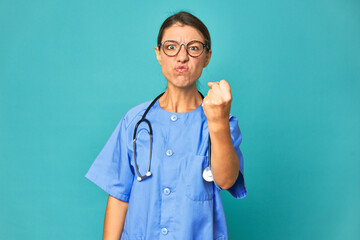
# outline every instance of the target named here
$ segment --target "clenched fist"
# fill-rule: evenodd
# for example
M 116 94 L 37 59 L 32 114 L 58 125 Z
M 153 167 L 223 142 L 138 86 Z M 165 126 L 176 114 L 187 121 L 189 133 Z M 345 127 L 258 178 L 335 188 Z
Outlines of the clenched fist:
M 205 114 L 207 118 L 208 122 L 228 121 L 230 112 L 232 98 L 230 85 L 227 81 L 223 80 L 219 82 L 209 82 L 208 85 L 210 89 L 207 94 L 207 95 L 203 100 L 202 106 Z

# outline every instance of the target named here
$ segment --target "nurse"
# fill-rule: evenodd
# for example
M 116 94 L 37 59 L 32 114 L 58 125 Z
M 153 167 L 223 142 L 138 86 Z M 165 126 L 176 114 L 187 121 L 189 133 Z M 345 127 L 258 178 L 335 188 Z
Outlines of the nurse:
M 146 118 L 152 125 L 152 151 L 150 151 L 150 128 L 144 121 L 139 125 L 136 132 L 136 146 L 134 150 L 133 139 L 135 127 L 153 100 L 150 100 L 132 108 L 123 116 L 105 145 L 87 172 L 85 176 L 109 194 L 104 223 L 103 239 L 140 240 L 166 239 L 187 240 L 223 240 L 228 239 L 225 217 L 221 199 L 220 191 L 226 189 L 234 198 L 244 198 L 247 193 L 244 177 L 243 157 L 239 148 L 242 138 L 237 118 L 230 114 L 232 95 L 228 81 L 208 82 L 210 89 L 204 99 L 197 89 L 197 81 L 200 77 L 203 69 L 208 65 L 212 54 L 210 37 L 207 27 L 197 18 L 188 12 L 179 12 L 166 19 L 159 30 L 158 44 L 155 48 L 156 56 L 168 85 L 162 96 L 156 100 L 147 113 Z M 209 166 L 209 153 L 211 157 L 212 181 L 204 181 L 203 170 Z M 146 174 L 149 164 L 149 156 L 151 156 L 150 175 L 139 182 L 136 167 L 142 176 Z M 209 135 L 211 140 L 211 148 L 210 153 L 208 146 Z

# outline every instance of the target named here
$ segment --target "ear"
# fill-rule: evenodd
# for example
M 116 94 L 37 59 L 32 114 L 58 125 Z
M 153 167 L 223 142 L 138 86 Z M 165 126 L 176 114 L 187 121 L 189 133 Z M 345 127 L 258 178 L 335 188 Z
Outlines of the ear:
M 154 48 L 155 50 L 156 57 L 160 65 L 162 65 L 161 53 L 159 47 L 157 46 Z
M 211 48 L 206 54 L 203 68 L 204 68 L 209 64 L 212 53 L 212 52 Z

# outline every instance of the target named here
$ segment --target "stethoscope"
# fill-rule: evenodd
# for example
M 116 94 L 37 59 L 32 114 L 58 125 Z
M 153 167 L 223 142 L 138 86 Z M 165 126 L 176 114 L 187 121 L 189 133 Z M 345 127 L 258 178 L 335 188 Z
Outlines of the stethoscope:
M 142 117 L 137 123 L 134 129 L 133 141 L 134 157 L 135 168 L 138 176 L 137 179 L 139 182 L 146 178 L 151 176 L 152 175 L 150 171 L 151 160 L 152 150 L 152 143 L 153 139 L 152 128 L 150 122 L 145 118 L 147 113 L 154 104 L 165 92 L 163 92 L 153 100 L 144 113 Z M 141 122 L 146 122 L 149 128 L 150 142 L 150 147 L 149 162 L 147 171 L 145 175 L 141 175 L 139 171 L 136 159 L 136 137 L 137 129 Z M 209 133 L 208 144 L 208 152 L 209 166 L 204 169 L 202 175 L 204 180 L 208 182 L 212 182 L 213 181 L 213 177 L 211 169 L 211 144 L 210 135 Z M 200 94 L 203 99 L 204 97 L 200 91 L 198 91 Z

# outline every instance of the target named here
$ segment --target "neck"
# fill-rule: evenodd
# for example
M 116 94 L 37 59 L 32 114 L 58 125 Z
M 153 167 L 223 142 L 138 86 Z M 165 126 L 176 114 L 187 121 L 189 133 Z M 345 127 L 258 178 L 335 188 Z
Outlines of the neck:
M 197 108 L 202 102 L 202 98 L 200 94 L 199 94 L 195 84 L 194 83 L 194 87 L 188 88 L 182 88 L 172 87 L 169 83 L 165 92 L 159 99 L 159 103 L 160 107 L 167 111 L 172 112 L 178 112 L 178 113 L 191 111 Z

